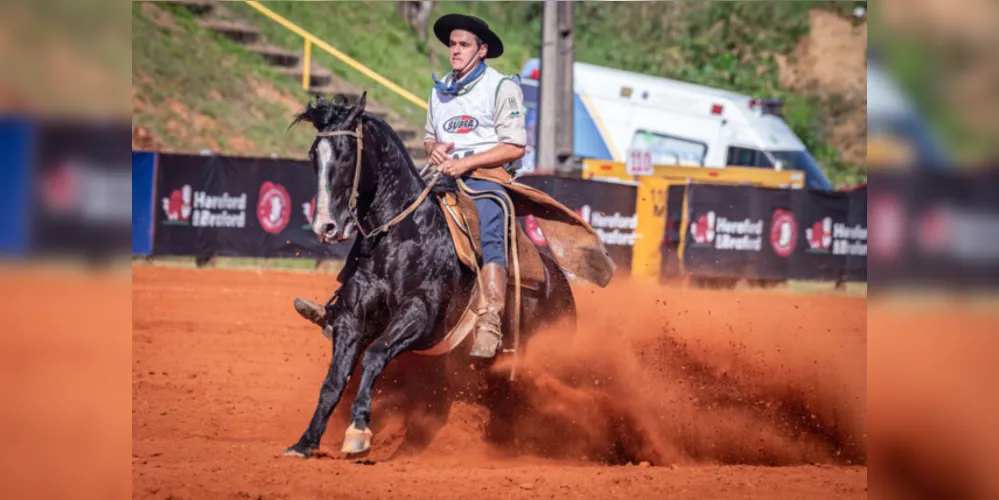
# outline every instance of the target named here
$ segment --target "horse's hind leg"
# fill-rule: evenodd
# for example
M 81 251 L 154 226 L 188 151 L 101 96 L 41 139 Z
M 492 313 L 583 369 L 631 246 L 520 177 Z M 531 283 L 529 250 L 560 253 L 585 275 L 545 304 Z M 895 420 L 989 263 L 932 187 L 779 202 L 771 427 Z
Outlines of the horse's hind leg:
M 391 320 L 385 332 L 370 345 L 362 360 L 362 376 L 356 398 L 352 407 L 352 423 L 346 432 L 342 451 L 351 454 L 361 453 L 370 449 L 372 434 L 370 428 L 371 398 L 374 382 L 390 361 L 408 349 L 428 332 L 431 327 L 429 320 L 430 314 L 429 308 L 424 301 L 416 299 L 401 307 Z

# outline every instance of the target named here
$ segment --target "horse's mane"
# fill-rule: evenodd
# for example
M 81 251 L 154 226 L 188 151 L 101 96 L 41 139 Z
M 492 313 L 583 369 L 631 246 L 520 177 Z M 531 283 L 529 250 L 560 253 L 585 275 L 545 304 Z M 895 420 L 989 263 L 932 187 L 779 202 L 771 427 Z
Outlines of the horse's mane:
M 347 98 L 341 94 L 334 95 L 333 100 L 327 100 L 324 96 L 316 94 L 314 101 L 310 100 L 306 105 L 305 111 L 297 115 L 289 126 L 289 130 L 301 122 L 305 121 L 313 125 L 317 131 L 323 131 L 330 125 L 345 119 L 350 109 L 347 103 Z
M 330 101 L 321 95 L 316 95 L 314 100 L 307 103 L 304 111 L 296 116 L 289 126 L 289 130 L 299 123 L 304 121 L 312 124 L 317 131 L 324 131 L 330 126 L 346 119 L 351 109 L 345 96 L 337 93 Z M 410 168 L 419 179 L 419 175 L 403 141 L 389 124 L 380 118 L 365 112 L 362 116 L 363 124 L 368 125 L 374 125 L 375 130 L 398 148 Z

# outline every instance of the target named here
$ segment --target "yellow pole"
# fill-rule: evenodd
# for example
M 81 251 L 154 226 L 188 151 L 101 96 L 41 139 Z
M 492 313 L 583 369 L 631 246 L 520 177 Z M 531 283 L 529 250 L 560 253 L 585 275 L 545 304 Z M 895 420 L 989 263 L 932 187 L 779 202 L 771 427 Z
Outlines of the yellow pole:
M 688 180 L 684 192 L 682 204 L 682 211 L 680 229 L 680 239 L 678 251 L 679 263 L 681 275 L 685 275 L 684 256 L 684 250 L 688 228 L 690 223 L 688 209 L 689 211 L 690 192 L 692 184 L 688 178 Z
M 361 64 L 357 61 L 326 43 L 305 30 L 267 8 L 257 1 L 253 0 L 245 0 L 246 3 L 266 16 L 336 57 L 352 68 L 371 78 L 424 110 L 428 109 L 427 101 L 419 98 Z
M 304 48 L 303 71 L 302 82 L 303 90 L 308 91 L 309 88 L 311 63 L 311 44 L 310 40 L 306 38 L 304 42 Z

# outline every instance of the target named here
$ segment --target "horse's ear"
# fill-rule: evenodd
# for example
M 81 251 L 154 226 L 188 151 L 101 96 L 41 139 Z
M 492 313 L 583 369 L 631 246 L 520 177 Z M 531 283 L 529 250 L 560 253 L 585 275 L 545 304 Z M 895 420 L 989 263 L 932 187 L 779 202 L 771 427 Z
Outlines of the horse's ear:
M 347 123 L 352 123 L 360 117 L 364 111 L 365 106 L 366 102 L 366 91 L 364 91 L 355 104 L 351 107 L 350 112 L 347 119 Z

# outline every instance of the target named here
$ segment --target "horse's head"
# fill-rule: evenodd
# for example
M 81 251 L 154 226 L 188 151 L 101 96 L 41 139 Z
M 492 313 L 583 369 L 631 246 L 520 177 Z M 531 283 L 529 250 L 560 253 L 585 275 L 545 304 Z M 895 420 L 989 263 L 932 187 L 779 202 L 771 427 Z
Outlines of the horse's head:
M 319 95 L 314 103 L 309 101 L 304 112 L 297 117 L 292 125 L 305 120 L 315 127 L 317 135 L 309 152 L 317 177 L 316 209 L 312 225 L 313 230 L 323 243 L 327 244 L 348 239 L 356 228 L 353 203 L 360 187 L 354 182 L 360 171 L 363 115 L 366 99 L 366 91 L 353 106 L 346 106 L 346 100 L 341 95 L 329 102 Z

